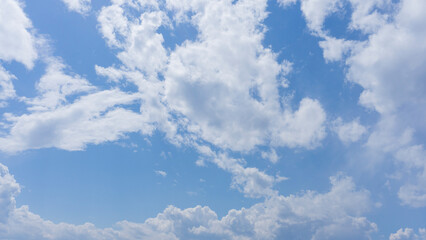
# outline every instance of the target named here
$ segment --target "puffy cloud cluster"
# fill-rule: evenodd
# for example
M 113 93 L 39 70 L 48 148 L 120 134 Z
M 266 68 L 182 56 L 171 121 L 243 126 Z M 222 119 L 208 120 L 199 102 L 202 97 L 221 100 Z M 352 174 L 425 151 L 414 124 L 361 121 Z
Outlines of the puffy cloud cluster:
M 379 113 L 381 117 L 367 140 L 366 147 L 383 155 L 389 154 L 394 156 L 395 162 L 405 164 L 403 181 L 407 181 L 398 192 L 403 204 L 419 207 L 426 206 L 426 182 L 424 178 L 426 170 L 424 164 L 417 164 L 419 158 L 424 159 L 423 145 L 426 132 L 424 121 L 426 117 L 426 112 L 424 107 L 426 103 L 426 84 L 424 80 L 426 73 L 424 66 L 426 62 L 426 28 L 424 24 L 426 18 L 423 12 L 426 7 L 426 2 L 419 0 L 404 0 L 397 2 L 382 0 L 361 1 L 357 0 L 332 0 L 326 1 L 300 0 L 302 11 L 312 32 L 323 39 L 319 44 L 323 48 L 325 61 L 334 61 L 344 59 L 348 69 L 346 77 L 349 81 L 360 85 L 363 89 L 359 99 L 360 104 Z M 330 35 L 324 27 L 324 22 L 326 18 L 343 7 L 348 3 L 353 9 L 347 31 L 358 31 L 368 37 L 366 41 L 356 41 L 348 39 L 338 39 Z M 343 141 L 353 141 L 359 138 L 365 130 L 355 122 L 350 125 L 337 127 L 336 131 Z M 296 1 L 280 1 L 284 6 Z
M 66 5 L 69 10 L 69 11 L 73 11 L 77 12 L 81 14 L 86 14 L 90 11 L 91 7 L 91 0 L 62 0 L 63 3 L 66 4 Z
M 426 9 L 426 5 L 424 1 L 407 0 L 399 2 L 399 10 L 392 22 L 381 25 L 374 33 L 370 35 L 369 39 L 362 48 L 356 50 L 347 60 L 349 68 L 348 79 L 362 86 L 364 90 L 360 97 L 360 104 L 373 109 L 381 114 L 381 119 L 371 135 L 367 145 L 377 149 L 384 149 L 401 159 L 404 154 L 398 153 L 410 151 L 413 147 L 422 149 L 423 142 L 417 143 L 412 134 L 416 133 L 422 135 L 426 134 L 424 122 L 420 119 L 426 119 L 426 112 L 424 108 L 426 98 L 424 94 L 426 87 L 424 80 L 426 72 L 423 66 L 426 60 L 426 47 L 425 43 L 426 35 L 426 28 L 422 24 L 426 19 L 419 9 Z M 406 204 L 414 206 L 426 206 L 426 182 L 423 177 L 426 170 L 424 165 L 418 165 L 408 163 L 417 160 L 406 154 L 407 159 L 404 160 L 413 171 L 406 176 L 418 175 L 415 186 L 410 184 L 402 187 L 399 195 Z
M 96 66 L 97 73 L 115 82 L 124 81 L 137 85 L 137 93 L 126 93 L 115 90 L 100 91 L 87 80 L 74 73 L 57 57 L 43 56 L 47 71 L 36 84 L 39 95 L 33 98 L 20 97 L 28 106 L 28 113 L 18 116 L 11 114 L 5 115 L 9 132 L 0 139 L 3 151 L 14 152 L 33 148 L 54 147 L 70 150 L 81 150 L 87 144 L 96 144 L 117 139 L 127 132 L 139 132 L 149 135 L 154 128 L 165 132 L 169 140 L 175 143 L 192 145 L 196 142 L 205 141 L 223 149 L 238 151 L 249 151 L 260 145 L 315 148 L 326 135 L 324 125 L 326 114 L 317 100 L 306 98 L 302 99 L 298 108 L 294 110 L 282 104 L 279 90 L 289 84 L 284 77 L 292 67 L 288 61 L 277 62 L 277 55 L 262 45 L 265 29 L 262 23 L 266 16 L 267 1 L 261 0 L 254 2 L 244 0 L 236 2 L 226 0 L 216 1 L 195 0 L 182 2 L 168 1 L 161 3 L 154 1 L 115 0 L 108 6 L 103 7 L 98 16 L 99 30 L 109 46 L 118 50 L 117 57 L 122 63 L 118 66 L 104 67 Z M 165 48 L 164 39 L 158 28 L 168 28 L 171 32 L 178 24 L 188 24 L 197 29 L 198 34 L 195 40 L 186 40 L 172 50 Z M 26 17 L 17 1 L 8 0 L 11 9 L 15 9 L 23 23 L 20 27 L 30 40 L 32 35 L 27 31 L 31 26 L 30 20 Z M 2 88 L 13 98 L 12 75 L 2 70 Z M 3 58 L 20 61 L 30 67 L 35 57 L 22 59 L 16 56 Z M 99 126 L 115 126 L 105 131 L 88 131 L 84 126 Z M 134 103 L 140 104 L 140 113 L 116 105 L 129 105 Z M 69 6 L 86 5 L 79 1 L 72 1 Z M 42 141 L 34 142 L 37 134 L 43 134 Z M 85 103 L 94 108 L 82 109 Z M 109 97 L 102 102 L 101 97 Z
M 419 229 L 418 234 L 416 234 L 414 230 L 410 228 L 407 228 L 403 229 L 399 229 L 396 233 L 392 233 L 389 238 L 389 240 L 422 240 L 426 239 L 426 229 Z
M 263 202 L 256 204 L 249 208 L 243 208 L 239 210 L 230 210 L 227 215 L 219 219 L 216 213 L 208 207 L 198 206 L 182 210 L 171 205 L 154 218 L 149 218 L 143 223 L 136 223 L 125 221 L 118 222 L 111 228 L 100 229 L 89 223 L 78 225 L 63 223 L 56 223 L 46 220 L 31 212 L 27 206 L 16 207 L 15 198 L 20 192 L 20 187 L 6 167 L 0 163 L 0 238 L 13 240 L 30 239 L 119 239 L 127 240 L 134 239 L 162 239 L 166 240 L 187 239 L 315 239 L 370 239 L 370 234 L 377 230 L 376 225 L 361 216 L 370 207 L 369 193 L 365 190 L 357 190 L 351 178 L 340 175 L 331 178 L 332 189 L 324 194 L 310 191 L 286 197 L 277 195 L 268 198 Z
M 333 123 L 333 129 L 337 134 L 340 140 L 345 143 L 354 142 L 358 141 L 367 131 L 366 127 L 365 127 L 359 123 L 359 119 L 356 119 L 352 121 L 347 123 L 343 123 L 342 119 L 338 117 Z
M 16 77 L 1 66 L 3 61 L 8 62 L 13 61 L 17 61 L 23 64 L 29 69 L 33 68 L 34 62 L 38 57 L 38 54 L 36 49 L 37 41 L 34 35 L 34 30 L 31 21 L 25 14 L 22 8 L 23 3 L 16 0 L 6 0 L 1 2 L 2 6 L 0 10 L 0 108 L 7 105 L 7 100 L 14 98 L 16 95 L 12 81 Z
M 25 14 L 22 8 L 23 3 L 18 0 L 4 0 L 0 9 L 0 60 L 7 61 L 17 61 L 23 64 L 30 69 L 34 66 L 34 61 L 37 59 L 38 55 L 36 48 L 36 39 L 33 34 L 34 29 L 30 20 Z
M 15 97 L 16 95 L 12 81 L 15 77 L 8 72 L 0 65 L 0 108 L 8 103 L 4 100 L 7 100 Z
M 108 77 L 112 80 L 117 80 L 137 71 L 150 83 L 139 87 L 140 91 L 153 86 L 149 100 L 140 108 L 148 114 L 161 108 L 163 113 L 151 113 L 163 119 L 156 118 L 157 122 L 167 122 L 171 115 L 179 117 L 177 128 L 182 132 L 187 132 L 186 136 L 176 136 L 177 139 L 201 139 L 221 148 L 242 151 L 250 150 L 257 146 L 271 143 L 276 146 L 315 148 L 325 136 L 324 124 L 326 115 L 318 101 L 307 98 L 303 99 L 296 111 L 281 108 L 279 88 L 286 85 L 284 75 L 290 70 L 290 64 L 285 61 L 278 64 L 275 54 L 268 48 L 263 47 L 264 29 L 262 23 L 266 16 L 266 1 L 251 2 L 247 1 L 201 1 L 167 1 L 163 10 L 157 2 L 145 1 L 115 1 L 112 5 L 103 8 L 99 16 L 100 30 L 109 45 L 121 49 L 117 56 L 123 64 L 120 68 L 106 67 L 97 67 L 98 73 Z M 196 40 L 186 40 L 172 51 L 165 50 L 162 35 L 157 31 L 160 26 L 171 28 L 179 24 L 191 24 L 198 32 Z M 126 7 L 147 10 L 139 16 L 126 15 Z M 142 80 L 132 81 L 139 86 Z M 168 19 L 167 11 L 171 12 L 172 17 Z M 149 104 L 155 102 L 156 108 Z M 174 124 L 162 124 L 169 126 Z
M 111 90 L 105 90 L 81 97 L 72 104 L 57 107 L 53 110 L 32 112 L 33 113 L 16 116 L 10 114 L 6 115 L 7 120 L 12 126 L 9 135 L 0 138 L 0 144 L 2 151 L 9 152 L 21 151 L 27 149 L 33 149 L 54 147 L 69 150 L 83 150 L 88 143 L 99 143 L 116 140 L 128 132 L 140 132 L 144 134 L 149 134 L 153 131 L 153 127 L 145 122 L 144 115 L 116 106 L 119 105 L 130 105 L 139 99 L 139 94 L 128 94 L 116 89 Z

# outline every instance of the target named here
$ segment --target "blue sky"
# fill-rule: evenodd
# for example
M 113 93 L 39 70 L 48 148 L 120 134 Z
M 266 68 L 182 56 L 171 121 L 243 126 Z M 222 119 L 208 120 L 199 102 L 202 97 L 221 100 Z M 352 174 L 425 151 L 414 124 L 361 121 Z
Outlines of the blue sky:
M 0 0 L 0 239 L 390 239 L 426 239 L 426 123 L 426 71 L 424 67 L 426 60 L 426 3 L 421 0 L 273 0 L 186 0 L 182 1 L 126 0 L 46 0 L 40 1 Z

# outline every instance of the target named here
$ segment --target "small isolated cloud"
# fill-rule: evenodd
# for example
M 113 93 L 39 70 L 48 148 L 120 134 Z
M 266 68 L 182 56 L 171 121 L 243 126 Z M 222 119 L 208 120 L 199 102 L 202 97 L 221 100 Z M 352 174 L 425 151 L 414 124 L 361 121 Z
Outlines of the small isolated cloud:
M 263 152 L 261 153 L 261 157 L 264 159 L 266 159 L 273 163 L 277 163 L 279 159 L 279 157 L 276 152 L 275 149 L 272 149 L 268 152 Z
M 62 1 L 67 7 L 69 11 L 73 11 L 77 12 L 81 14 L 86 14 L 90 11 L 91 7 L 91 0 L 62 0 Z
M 160 170 L 156 170 L 155 173 L 159 176 L 166 177 L 167 175 L 168 174 L 164 171 Z
M 359 140 L 367 131 L 366 127 L 365 127 L 359 123 L 359 119 L 356 119 L 350 122 L 346 123 L 344 123 L 340 117 L 333 122 L 333 129 L 337 134 L 340 140 L 345 143 L 355 142 Z

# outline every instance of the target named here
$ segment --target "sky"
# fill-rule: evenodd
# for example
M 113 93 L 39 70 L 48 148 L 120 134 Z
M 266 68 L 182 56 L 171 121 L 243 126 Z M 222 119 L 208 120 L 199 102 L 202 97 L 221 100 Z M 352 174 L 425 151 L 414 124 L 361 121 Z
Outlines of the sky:
M 0 239 L 123 239 L 171 240 L 182 239 L 313 239 L 355 239 L 426 240 L 426 74 L 426 0 L 228 0 L 0 0 Z

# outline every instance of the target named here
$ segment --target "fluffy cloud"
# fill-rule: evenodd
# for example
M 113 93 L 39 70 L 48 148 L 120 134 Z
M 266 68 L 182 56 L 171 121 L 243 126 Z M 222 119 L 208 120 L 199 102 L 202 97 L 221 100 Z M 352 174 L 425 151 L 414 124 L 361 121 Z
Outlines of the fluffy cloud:
M 364 190 L 357 190 L 351 179 L 342 175 L 331 178 L 332 187 L 329 192 L 319 193 L 311 191 L 286 197 L 276 195 L 250 207 L 237 210 L 230 210 L 227 215 L 219 219 L 216 213 L 209 208 L 199 206 L 182 210 L 171 205 L 154 218 L 149 218 L 143 223 L 134 223 L 126 221 L 119 222 L 110 228 L 100 229 L 89 223 L 78 225 L 63 223 L 58 224 L 44 219 L 30 211 L 28 206 L 16 207 L 15 198 L 19 193 L 20 187 L 6 167 L 0 164 L 0 237 L 13 240 L 28 239 L 163 239 L 267 239 L 297 238 L 302 239 L 369 239 L 369 235 L 376 230 L 377 226 L 361 216 L 370 206 L 369 193 Z
M 333 129 L 337 134 L 340 140 L 346 143 L 354 142 L 358 141 L 361 137 L 363 135 L 367 132 L 367 129 L 359 123 L 359 119 L 356 119 L 351 122 L 345 123 L 344 124 L 342 120 L 343 119 L 339 118 L 333 122 Z
M 295 112 L 288 110 L 284 111 L 280 108 L 278 89 L 280 85 L 279 76 L 283 73 L 286 63 L 279 64 L 275 59 L 275 54 L 262 46 L 263 32 L 259 30 L 262 21 L 266 16 L 265 9 L 266 1 L 259 1 L 252 3 L 241 1 L 233 4 L 229 1 L 212 2 L 200 1 L 191 1 L 185 4 L 170 3 L 172 8 L 180 14 L 193 11 L 197 13 L 189 20 L 198 28 L 200 41 L 187 41 L 176 49 L 171 55 L 169 65 L 165 75 L 165 92 L 169 107 L 187 117 L 189 121 L 188 129 L 208 141 L 220 147 L 235 150 L 249 150 L 258 145 L 262 145 L 272 140 L 278 146 L 295 146 L 311 147 L 317 144 L 324 136 L 322 125 L 325 119 L 325 115 L 320 105 L 315 100 L 305 99 L 301 102 L 299 110 Z M 308 111 L 316 118 L 305 119 Z M 302 130 L 299 124 L 304 126 Z M 272 139 L 267 138 L 272 135 Z
M 424 93 L 426 89 L 424 78 L 426 71 L 424 67 L 426 60 L 426 29 L 423 24 L 426 20 L 422 10 L 426 9 L 426 2 L 419 0 L 404 0 L 397 3 L 386 0 L 379 0 L 361 1 L 357 0 L 341 1 L 321 1 L 301 0 L 301 8 L 310 28 L 314 34 L 323 38 L 320 44 L 324 51 L 324 57 L 326 61 L 332 61 L 344 59 L 348 69 L 346 76 L 349 81 L 360 85 L 363 89 L 358 102 L 365 107 L 374 110 L 380 114 L 380 119 L 373 128 L 366 144 L 369 149 L 377 152 L 382 156 L 388 154 L 393 155 L 396 164 L 405 164 L 402 180 L 404 184 L 398 192 L 403 204 L 420 207 L 426 205 L 425 193 L 426 185 L 424 178 L 424 166 L 415 163 L 419 157 L 412 156 L 422 152 L 424 142 L 420 140 L 426 133 L 424 121 L 426 114 L 425 108 L 426 100 Z M 350 3 L 353 10 L 348 27 L 349 30 L 358 30 L 369 37 L 364 41 L 355 41 L 343 39 L 338 39 L 330 35 L 324 27 L 324 20 L 345 2 Z M 357 140 L 365 130 L 359 124 L 353 123 L 335 128 L 341 140 L 348 141 Z
M 144 134 L 149 134 L 153 131 L 154 127 L 146 123 L 144 116 L 138 113 L 116 106 L 133 104 L 139 100 L 139 94 L 130 94 L 117 90 L 105 90 L 81 97 L 73 103 L 58 107 L 52 110 L 42 111 L 38 111 L 27 114 L 16 116 L 9 114 L 6 115 L 7 120 L 11 126 L 9 135 L 0 138 L 0 147 L 2 151 L 9 152 L 21 151 L 27 149 L 33 149 L 55 147 L 68 150 L 79 150 L 84 149 L 85 145 L 89 143 L 99 144 L 103 142 L 116 140 L 122 136 L 127 132 L 140 132 Z
M 5 100 L 7 100 L 16 96 L 16 95 L 12 81 L 15 77 L 8 72 L 0 65 L 0 107 L 4 106 L 6 104 Z
M 416 145 L 414 146 L 409 146 L 398 150 L 396 154 L 396 158 L 403 166 L 407 172 L 411 177 L 408 183 L 404 184 L 400 189 L 398 193 L 399 198 L 401 199 L 403 204 L 408 205 L 415 207 L 426 207 L 426 152 L 422 145 Z
M 326 62 L 333 61 L 339 61 L 349 52 L 357 45 L 357 42 L 343 39 L 338 39 L 333 37 L 327 36 L 325 36 L 323 40 L 319 42 L 319 46 L 323 49 L 323 56 L 326 61 Z
M 273 163 L 277 163 L 280 157 L 279 157 L 274 149 L 272 149 L 268 152 L 262 152 L 261 155 L 263 159 L 266 159 Z
M 91 7 L 91 0 L 62 0 L 63 3 L 66 4 L 66 5 L 69 10 L 70 11 L 74 11 L 83 14 L 85 14 L 89 12 Z
M 137 85 L 138 91 L 125 97 L 123 93 L 113 90 L 100 92 L 87 80 L 76 74 L 71 73 L 65 64 L 58 58 L 44 57 L 47 66 L 45 74 L 36 85 L 39 95 L 33 98 L 20 97 L 28 106 L 28 113 L 20 116 L 5 114 L 9 132 L 0 141 L 5 143 L 1 149 L 9 152 L 20 151 L 31 148 L 57 147 L 69 150 L 82 150 L 86 144 L 115 140 L 127 132 L 140 132 L 148 134 L 155 128 L 165 132 L 168 139 L 174 143 L 194 145 L 194 142 L 206 141 L 220 148 L 238 151 L 249 151 L 260 145 L 315 148 L 325 136 L 324 124 L 326 115 L 319 102 L 305 97 L 297 110 L 282 106 L 279 89 L 289 85 L 284 77 L 292 66 L 288 61 L 277 62 L 275 53 L 262 45 L 265 30 L 261 22 L 267 17 L 265 0 L 255 2 L 209 1 L 166 2 L 165 9 L 161 9 L 156 1 L 129 1 L 113 1 L 111 5 L 102 8 L 98 17 L 100 31 L 110 47 L 119 49 L 117 55 L 122 64 L 118 67 L 96 67 L 96 73 L 116 82 L 125 81 Z M 195 41 L 187 40 L 172 51 L 165 49 L 163 35 L 158 32 L 160 27 L 173 28 L 173 24 L 191 24 L 199 31 Z M 130 104 L 137 100 L 140 104 L 140 114 L 120 107 L 111 109 L 118 104 Z M 99 98 L 114 95 L 132 100 L 113 103 L 109 99 L 104 101 Z M 90 125 L 97 125 L 98 132 L 86 131 Z M 43 134 L 42 141 L 33 142 L 37 134 Z M 123 121 L 128 121 L 127 116 L 133 124 L 116 124 Z M 106 131 L 100 131 L 100 127 L 113 126 Z M 94 107 L 83 109 L 83 103 Z M 135 10 L 128 12 L 129 7 Z
M 401 152 L 407 152 L 403 149 L 411 149 L 417 145 L 416 140 L 412 137 L 414 133 L 422 135 L 426 132 L 424 121 L 419 119 L 426 119 L 426 112 L 423 106 L 426 104 L 426 98 L 424 94 L 426 87 L 424 80 L 426 72 L 423 66 L 426 62 L 426 28 L 421 23 L 425 22 L 426 18 L 419 9 L 426 9 L 425 1 L 406 0 L 401 1 L 399 11 L 396 15 L 394 21 L 383 25 L 376 32 L 370 36 L 368 41 L 363 48 L 357 50 L 347 61 L 349 67 L 348 76 L 349 80 L 357 83 L 365 88 L 360 97 L 360 104 L 373 109 L 381 114 L 381 119 L 375 130 L 370 137 L 368 146 L 394 154 L 399 159 L 403 158 Z M 399 194 L 404 203 L 414 206 L 426 206 L 426 198 L 422 197 L 426 184 L 423 177 L 424 173 L 420 173 L 417 183 L 411 183 L 402 187 Z M 424 172 L 424 166 L 417 166 L 408 176 L 415 174 L 419 169 Z M 403 162 L 411 165 L 407 162 L 417 161 L 411 157 Z
M 399 229 L 396 233 L 392 233 L 389 238 L 389 240 L 422 240 L 426 239 L 426 229 L 419 229 L 419 234 L 416 234 L 414 230 L 410 228 L 407 228 L 403 229 Z
M 32 99 L 26 99 L 26 103 L 30 105 L 29 110 L 41 111 L 48 110 L 52 110 L 67 103 L 67 97 L 69 97 L 81 93 L 88 92 L 96 89 L 87 80 L 75 74 L 69 75 L 65 73 L 66 67 L 59 59 L 52 58 L 47 61 L 46 73 L 41 78 L 35 87 L 40 92 L 38 96 Z
M 207 141 L 221 148 L 239 151 L 248 151 L 259 145 L 264 145 L 270 142 L 277 146 L 300 147 L 314 148 L 325 136 L 324 125 L 325 113 L 318 101 L 307 98 L 303 99 L 298 110 L 282 109 L 280 102 L 279 88 L 287 85 L 284 75 L 289 71 L 290 65 L 287 61 L 277 63 L 276 56 L 269 48 L 263 47 L 264 29 L 262 23 L 266 16 L 266 1 L 261 0 L 256 2 L 242 1 L 234 3 L 230 1 L 197 1 L 166 1 L 166 9 L 161 9 L 157 3 L 149 1 L 116 1 L 111 5 L 103 8 L 98 18 L 100 25 L 100 31 L 110 46 L 121 49 L 117 56 L 123 64 L 120 68 L 96 66 L 98 74 L 105 76 L 114 81 L 124 79 L 140 86 L 141 80 L 135 80 L 129 73 L 138 74 L 150 83 L 139 88 L 145 95 L 149 92 L 149 99 L 146 103 L 156 102 L 155 106 L 146 104 L 142 109 L 149 115 L 155 115 L 157 120 L 169 129 L 162 129 L 173 136 L 178 126 L 180 134 L 173 137 L 176 141 Z M 160 26 L 171 28 L 178 24 L 190 24 L 198 30 L 198 35 L 195 41 L 187 40 L 170 52 L 163 47 L 163 36 L 157 31 Z M 128 7 L 145 10 L 140 16 L 125 13 Z M 172 115 L 178 118 L 177 126 L 169 121 Z M 150 113 L 160 107 L 162 112 Z M 160 80 L 159 75 L 164 76 L 164 81 Z
M 156 174 L 160 176 L 165 177 L 167 176 L 167 173 L 164 171 L 159 170 L 155 171 Z
M 22 63 L 28 68 L 32 68 L 35 60 L 38 56 L 35 46 L 36 44 L 36 40 L 32 33 L 34 31 L 32 28 L 32 24 L 25 14 L 22 8 L 23 4 L 18 0 L 4 0 L 0 9 L 0 59 L 6 61 L 10 61 L 14 60 Z
M 389 17 L 386 13 L 389 9 L 392 9 L 392 2 L 388 0 L 325 0 L 321 1 L 315 0 L 278 0 L 278 2 L 281 6 L 285 7 L 298 1 L 301 3 L 301 10 L 307 22 L 309 29 L 315 34 L 325 38 L 329 37 L 326 29 L 324 29 L 324 22 L 327 17 L 340 10 L 342 10 L 346 3 L 350 4 L 352 9 L 351 20 L 348 27 L 351 30 L 359 30 L 365 33 L 372 33 L 374 32 L 386 23 Z

